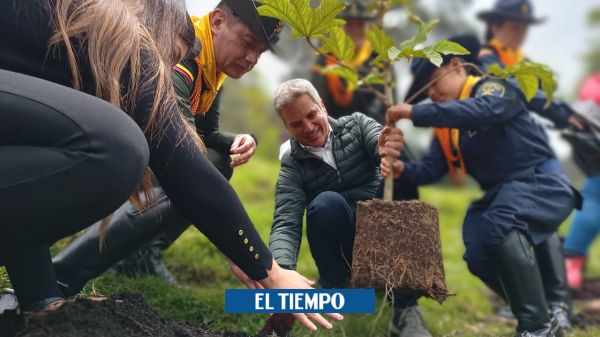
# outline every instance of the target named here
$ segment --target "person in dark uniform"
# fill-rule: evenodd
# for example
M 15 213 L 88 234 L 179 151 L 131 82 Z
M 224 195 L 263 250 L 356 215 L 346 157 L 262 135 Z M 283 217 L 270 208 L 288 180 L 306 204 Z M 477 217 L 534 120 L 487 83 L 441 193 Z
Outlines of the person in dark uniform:
M 319 55 L 311 70 L 312 76 L 310 80 L 319 93 L 327 109 L 329 116 L 336 119 L 345 116 L 349 116 L 355 112 L 360 112 L 384 125 L 386 108 L 383 102 L 366 87 L 361 87 L 354 90 L 349 90 L 345 79 L 333 74 L 321 74 L 322 68 L 337 64 L 323 55 Z M 367 8 L 363 1 L 350 1 L 347 7 L 337 16 L 347 22 L 342 27 L 347 35 L 351 38 L 355 46 L 354 58 L 343 62 L 356 68 L 362 76 L 367 76 L 375 67 L 382 74 L 383 69 L 370 64 L 378 55 L 372 48 L 366 37 L 366 31 L 371 28 L 371 23 L 375 15 L 367 13 Z M 407 183 L 394 185 L 394 200 L 410 200 L 419 198 L 418 190 L 415 185 Z M 413 156 L 406 145 L 400 159 L 406 162 L 413 160 Z M 372 85 L 379 92 L 384 93 L 384 85 Z M 335 59 L 334 55 L 328 53 L 328 57 Z M 394 101 L 397 101 L 394 89 Z
M 486 68 L 493 64 L 497 64 L 502 68 L 509 66 L 514 66 L 521 61 L 529 61 L 526 56 L 520 49 L 525 40 L 529 26 L 542 23 L 546 19 L 535 18 L 533 14 L 533 6 L 529 0 L 498 0 L 492 10 L 480 12 L 478 18 L 486 22 L 487 27 L 484 46 L 481 48 L 478 59 Z M 549 107 L 545 108 L 546 97 L 541 88 L 532 100 L 526 103 L 526 107 L 531 111 L 551 121 L 556 128 L 564 128 L 573 125 L 581 129 L 582 124 L 580 119 L 568 105 L 563 102 L 553 101 Z M 510 83 L 519 88 L 518 83 L 511 78 Z
M 50 259 L 49 244 L 55 240 L 74 233 L 109 214 L 135 190 L 147 167 L 151 169 L 175 206 L 231 260 L 234 274 L 241 279 L 248 279 L 270 289 L 311 289 L 305 279 L 297 273 L 280 268 L 254 227 L 232 188 L 202 153 L 197 136 L 189 132 L 178 110 L 166 69 L 182 56 L 175 48 L 178 28 L 188 23 L 184 0 L 176 0 L 181 15 L 175 21 L 164 20 L 165 27 L 174 31 L 162 39 L 151 38 L 131 6 L 119 0 L 22 0 L 0 2 L 0 46 L 0 107 L 3 112 L 0 118 L 0 143 L 2 160 L 0 179 L 0 263 L 5 265 L 23 310 L 41 310 L 61 301 L 63 295 L 58 287 Z M 319 314 L 297 314 L 297 318 L 313 331 L 317 328 L 307 317 L 328 328 L 332 325 Z M 112 233 L 106 233 L 105 248 L 109 248 Z M 105 62 L 95 64 L 95 56 Z M 337 319 L 343 319 L 339 314 L 329 314 Z M 250 253 L 247 242 L 255 249 Z M 97 240 L 95 250 L 101 248 Z
M 435 137 L 427 153 L 419 161 L 412 163 L 397 161 L 393 164 L 395 177 L 421 185 L 434 183 L 450 172 L 453 177 L 470 174 L 486 193 L 481 199 L 472 203 L 468 209 L 463 226 L 463 237 L 466 248 L 464 257 L 470 271 L 510 304 L 512 311 L 518 320 L 516 336 L 561 336 L 563 330 L 559 323 L 559 316 L 565 316 L 564 310 L 550 312 L 552 305 L 544 291 L 548 275 L 540 272 L 549 261 L 545 254 L 540 254 L 537 247 L 556 237 L 556 230 L 575 207 L 581 208 L 581 197 L 561 170 L 556 169 L 555 158 L 539 128 L 533 124 L 524 102 L 524 96 L 505 81 L 476 77 L 459 65 L 464 61 L 476 62 L 473 56 L 478 54 L 479 44 L 474 37 L 465 36 L 451 39 L 467 48 L 471 54 L 463 57 L 444 56 L 443 64 L 439 69 L 425 59 L 415 59 L 411 64 L 414 80 L 407 96 L 412 96 L 428 82 L 442 74 L 449 72 L 428 89 L 417 101 L 428 96 L 435 103 L 415 105 L 401 103 L 388 110 L 388 120 L 412 119 L 414 126 L 435 128 Z M 389 167 L 384 167 L 381 172 L 385 176 L 390 173 Z
M 278 20 L 266 17 L 255 18 L 253 12 L 247 13 L 248 8 L 238 0 L 225 0 L 220 3 L 214 11 L 201 18 L 192 16 L 196 37 L 202 42 L 202 50 L 197 56 L 184 59 L 172 68 L 171 75 L 180 110 L 188 124 L 202 137 L 207 148 L 208 158 L 224 177 L 229 180 L 233 173 L 233 168 L 248 162 L 255 150 L 257 142 L 253 136 L 246 134 L 237 135 L 219 131 L 219 102 L 221 95 L 221 86 L 226 77 L 239 78 L 253 67 L 262 53 L 278 40 L 278 33 L 282 23 Z M 158 197 L 158 203 L 140 214 L 129 204 L 123 205 L 113 218 L 108 233 L 116 233 L 113 242 L 118 243 L 100 253 L 94 248 L 98 239 L 99 225 L 94 225 L 70 244 L 54 258 L 54 265 L 63 289 L 69 295 L 76 294 L 90 280 L 114 266 L 117 271 L 129 275 L 147 273 L 162 277 L 172 284 L 177 283 L 162 261 L 163 252 L 191 225 L 189 220 L 174 209 L 161 187 L 155 183 L 154 192 Z M 231 35 L 225 35 L 221 30 L 213 32 L 214 20 L 218 19 L 224 15 L 231 20 Z M 233 162 L 229 154 L 240 154 Z M 243 69 L 237 64 L 244 64 Z
M 529 61 L 520 49 L 525 40 L 528 29 L 531 25 L 540 24 L 546 20 L 534 17 L 534 8 L 529 0 L 498 0 L 492 10 L 480 12 L 478 17 L 487 23 L 486 42 L 480 51 L 478 59 L 486 68 L 493 64 L 497 64 L 501 67 L 513 66 L 522 61 Z M 536 248 L 539 254 L 544 254 L 548 256 L 549 264 L 540 269 L 546 283 L 545 288 L 547 298 L 554 310 L 566 310 L 572 317 L 572 309 L 569 303 L 568 290 L 565 267 L 561 251 L 561 242 L 557 234 L 541 246 Z M 534 120 L 539 121 L 536 114 L 550 120 L 556 128 L 562 129 L 572 126 L 579 130 L 583 129 L 583 122 L 567 103 L 554 101 L 546 108 L 546 96 L 540 88 L 531 101 L 525 102 L 527 109 L 533 113 Z M 565 329 L 570 329 L 570 325 L 566 320 L 561 320 L 561 324 Z M 510 310 L 502 309 L 499 314 L 505 316 L 510 316 Z M 508 81 L 516 88 L 521 86 L 512 78 Z M 562 169 L 559 162 L 555 160 L 556 169 Z M 536 123 L 542 127 L 544 123 Z M 544 130 L 543 135 L 548 139 Z

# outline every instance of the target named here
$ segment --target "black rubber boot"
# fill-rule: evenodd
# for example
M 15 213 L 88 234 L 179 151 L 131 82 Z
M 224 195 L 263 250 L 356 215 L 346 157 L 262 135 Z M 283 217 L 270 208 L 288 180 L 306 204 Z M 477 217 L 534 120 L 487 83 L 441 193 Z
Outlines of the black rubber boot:
M 148 245 L 130 255 L 116 264 L 112 269 L 118 274 L 130 277 L 136 277 L 140 275 L 150 275 L 162 278 L 169 284 L 174 286 L 178 284 L 175 278 L 170 272 L 162 260 L 163 253 L 181 234 L 186 231 L 189 226 L 188 222 L 183 222 L 181 227 L 172 228 L 158 238 L 154 240 Z
M 72 296 L 80 292 L 88 281 L 102 274 L 122 259 L 150 242 L 170 228 L 177 227 L 182 227 L 189 224 L 172 205 L 161 188 L 153 188 L 157 199 L 154 205 L 140 213 L 128 202 L 123 205 L 115 212 L 107 230 L 102 251 L 99 248 L 99 231 L 100 223 L 94 224 L 70 244 L 53 259 L 53 263 L 60 289 L 65 296 Z
M 564 256 L 562 250 L 562 244 L 557 232 L 545 241 L 538 245 L 534 246 L 534 250 L 542 279 L 546 298 L 551 314 L 557 319 L 562 330 L 569 332 L 573 331 L 573 326 L 571 320 L 573 313 L 571 300 L 567 282 Z
M 552 321 L 548 311 L 540 273 L 535 257 L 531 250 L 531 245 L 524 234 L 519 231 L 514 231 L 500 244 L 491 249 L 493 263 L 512 311 L 518 320 L 516 337 L 526 336 L 531 337 L 554 337 L 559 330 L 557 321 Z

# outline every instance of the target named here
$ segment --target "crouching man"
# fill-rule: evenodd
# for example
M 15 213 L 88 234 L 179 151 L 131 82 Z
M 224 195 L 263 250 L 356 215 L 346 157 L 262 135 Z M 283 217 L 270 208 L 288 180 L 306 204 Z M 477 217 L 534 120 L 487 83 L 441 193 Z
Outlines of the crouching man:
M 288 269 L 296 269 L 303 228 L 303 216 L 306 211 L 306 231 L 311 253 L 319 272 L 319 282 L 323 288 L 344 288 L 350 279 L 355 231 L 356 202 L 375 198 L 381 181 L 380 166 L 383 158 L 388 154 L 398 158 L 404 142 L 403 135 L 399 129 L 384 128 L 376 121 L 360 113 L 356 113 L 336 119 L 330 118 L 318 93 L 310 82 L 302 79 L 294 79 L 281 84 L 275 93 L 273 100 L 274 107 L 292 137 L 290 143 L 291 149 L 283 155 L 275 192 L 276 203 L 269 244 L 272 253 L 278 264 Z M 418 295 L 398 292 L 394 294 L 394 312 L 391 325 L 391 336 L 412 337 L 430 336 L 424 326 L 423 319 L 416 302 Z

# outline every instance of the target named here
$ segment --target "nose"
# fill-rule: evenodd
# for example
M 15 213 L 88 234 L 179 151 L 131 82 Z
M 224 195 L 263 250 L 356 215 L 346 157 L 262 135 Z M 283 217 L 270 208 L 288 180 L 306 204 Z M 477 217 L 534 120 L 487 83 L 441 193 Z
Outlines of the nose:
M 303 123 L 303 128 L 305 133 L 312 133 L 314 129 L 314 128 L 313 124 L 308 121 L 309 120 L 304 120 Z
M 435 93 L 436 93 L 434 88 L 434 84 L 433 86 L 430 86 L 427 90 L 427 95 L 428 95 L 431 100 L 433 96 L 434 98 Z
M 253 50 L 247 53 L 246 60 L 252 67 L 254 67 L 258 61 L 259 58 L 261 53 Z

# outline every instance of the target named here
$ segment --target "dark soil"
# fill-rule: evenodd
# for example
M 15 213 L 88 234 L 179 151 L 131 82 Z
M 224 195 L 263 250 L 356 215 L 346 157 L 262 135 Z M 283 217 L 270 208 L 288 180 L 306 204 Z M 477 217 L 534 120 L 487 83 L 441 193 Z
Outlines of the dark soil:
M 388 291 L 392 288 L 399 288 L 413 290 L 427 295 L 440 303 L 445 300 L 447 296 L 452 295 L 446 289 L 437 211 L 434 206 L 418 201 L 388 202 L 380 200 L 372 200 L 365 202 L 359 202 L 357 210 L 357 226 L 354 246 L 352 272 L 352 282 L 354 287 Z
M 100 337 L 148 336 L 165 337 L 249 337 L 247 333 L 240 332 L 224 331 L 211 332 L 208 326 L 204 325 L 195 326 L 182 322 L 169 322 L 162 319 L 157 314 L 138 293 L 124 293 L 115 295 L 104 301 L 95 301 L 80 299 L 65 303 L 56 310 L 18 315 L 11 313 L 0 315 L 0 337 L 50 337 L 54 336 L 67 337 L 95 336 Z M 266 337 L 265 333 L 259 333 L 257 337 L 261 336 Z
M 571 295 L 574 300 L 600 300 L 600 278 L 584 278 L 583 282 L 583 286 L 581 290 L 571 290 Z

